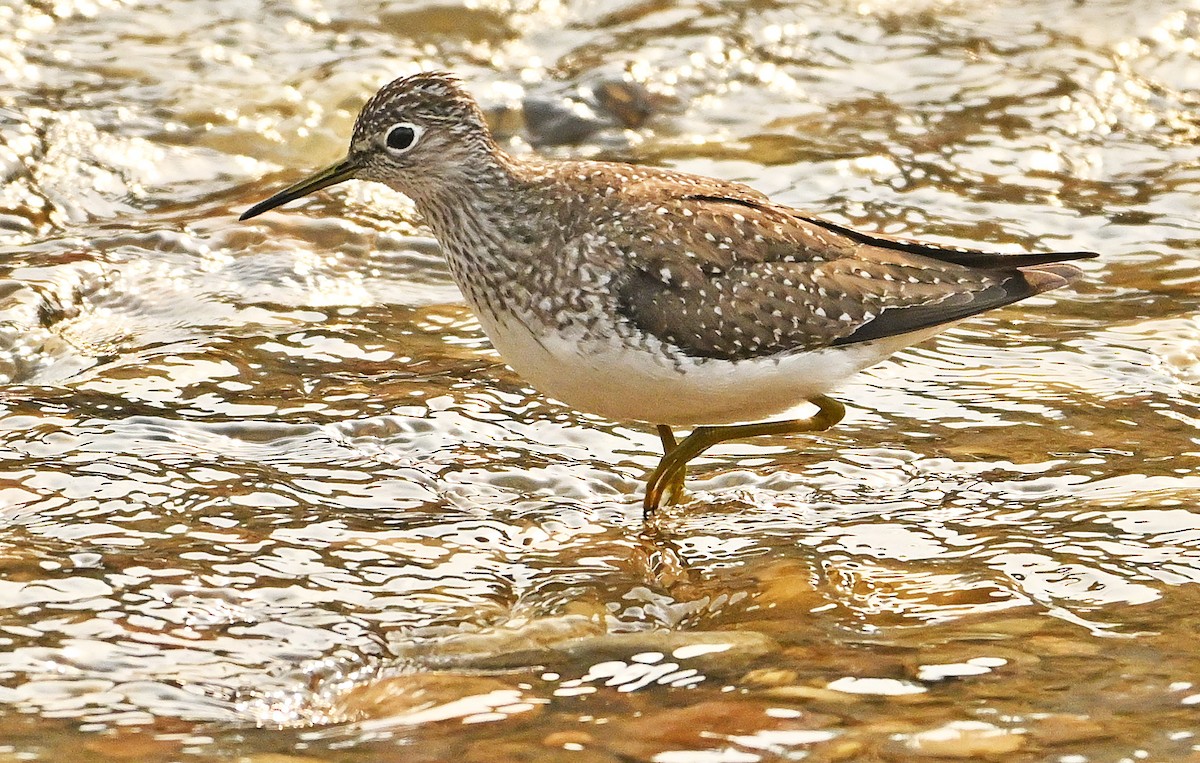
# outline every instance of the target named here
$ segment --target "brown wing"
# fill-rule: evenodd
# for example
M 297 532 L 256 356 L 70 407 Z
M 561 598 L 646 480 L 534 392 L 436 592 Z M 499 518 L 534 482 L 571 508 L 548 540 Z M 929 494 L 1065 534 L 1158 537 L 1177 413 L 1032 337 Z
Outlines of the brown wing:
M 1004 255 L 947 248 L 870 236 L 819 221 L 758 197 L 734 197 L 695 192 L 646 209 L 637 245 L 625 253 L 634 266 L 619 288 L 620 311 L 636 327 L 694 357 L 734 360 L 798 352 L 903 334 L 967 317 L 1069 283 L 1080 271 L 1065 265 L 1017 269 L 1021 266 L 1090 256 L 1090 252 L 1016 256 L 1018 261 L 1008 266 Z

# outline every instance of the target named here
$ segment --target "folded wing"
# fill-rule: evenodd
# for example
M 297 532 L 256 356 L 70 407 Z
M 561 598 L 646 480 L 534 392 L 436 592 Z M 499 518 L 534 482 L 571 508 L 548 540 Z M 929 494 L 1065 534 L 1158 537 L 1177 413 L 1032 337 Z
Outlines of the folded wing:
M 760 196 L 715 193 L 694 192 L 647 210 L 645 225 L 624 255 L 635 265 L 619 288 L 619 312 L 636 327 L 692 357 L 734 360 L 794 353 L 900 335 L 955 321 L 1070 283 L 1081 271 L 1060 262 L 1096 256 L 1088 252 L 1075 252 L 1013 255 L 946 247 L 858 232 L 772 203 Z

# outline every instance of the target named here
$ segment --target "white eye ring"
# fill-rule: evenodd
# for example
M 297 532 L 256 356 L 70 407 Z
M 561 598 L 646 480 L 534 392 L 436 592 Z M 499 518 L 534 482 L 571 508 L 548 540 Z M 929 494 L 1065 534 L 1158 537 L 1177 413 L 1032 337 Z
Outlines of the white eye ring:
M 387 150 L 394 154 L 405 153 L 417 144 L 424 130 L 421 126 L 406 122 L 402 122 L 394 125 L 388 129 L 384 136 L 383 143 Z

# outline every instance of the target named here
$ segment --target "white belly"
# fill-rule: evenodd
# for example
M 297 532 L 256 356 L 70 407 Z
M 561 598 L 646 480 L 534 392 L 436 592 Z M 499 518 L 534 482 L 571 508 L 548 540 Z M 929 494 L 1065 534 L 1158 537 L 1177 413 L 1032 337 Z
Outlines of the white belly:
M 869 342 L 761 360 L 735 361 L 683 359 L 678 365 L 662 353 L 623 347 L 616 342 L 578 341 L 552 333 L 534 336 L 523 324 L 511 319 L 500 321 L 484 313 L 478 313 L 486 333 L 507 364 L 542 393 L 580 411 L 593 413 L 615 420 L 636 420 L 651 423 L 681 425 L 716 424 L 763 420 L 787 410 L 816 395 L 829 391 L 857 371 L 879 362 L 897 350 L 934 334 L 942 328 Z

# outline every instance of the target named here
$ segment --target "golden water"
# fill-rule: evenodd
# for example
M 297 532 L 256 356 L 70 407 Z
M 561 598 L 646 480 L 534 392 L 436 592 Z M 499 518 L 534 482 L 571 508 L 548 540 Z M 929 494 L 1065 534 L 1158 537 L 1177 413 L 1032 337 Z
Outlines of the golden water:
M 0 8 L 0 761 L 480 761 L 723 763 L 961 759 L 1079 763 L 1200 760 L 1200 289 L 1200 6 L 1186 2 L 634 2 L 498 0 L 467 2 L 13 0 Z M 386 189 L 354 183 L 246 225 L 234 219 L 247 205 L 341 155 L 356 109 L 385 80 L 435 66 L 457 71 L 481 100 L 512 150 L 646 162 L 746 181 L 788 203 L 861 227 L 960 243 L 1099 250 L 1079 287 L 974 320 L 861 376 L 840 393 L 852 408 L 846 423 L 825 435 L 724 445 L 693 467 L 695 502 L 667 514 L 656 536 L 640 528 L 640 479 L 657 457 L 653 432 L 580 415 L 532 392 L 492 354 L 409 205 Z M 593 90 L 634 93 L 634 114 L 580 116 Z

